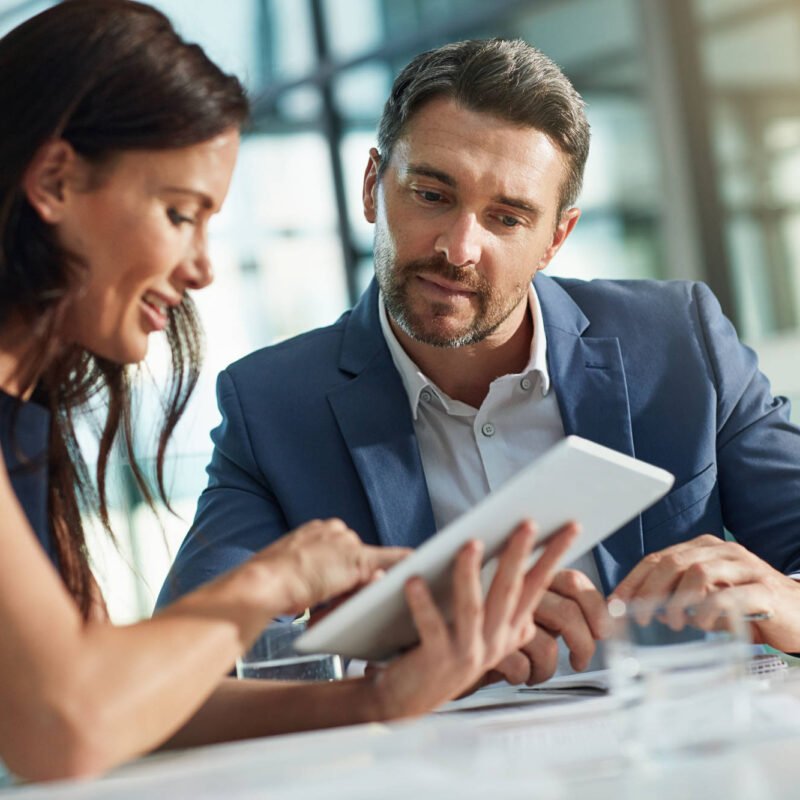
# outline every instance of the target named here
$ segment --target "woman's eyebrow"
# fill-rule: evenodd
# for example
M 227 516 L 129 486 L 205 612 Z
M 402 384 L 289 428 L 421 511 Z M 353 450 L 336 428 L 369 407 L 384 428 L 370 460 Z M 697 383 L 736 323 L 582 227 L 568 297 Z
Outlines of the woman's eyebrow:
M 209 209 L 214 209 L 214 203 L 210 196 L 202 191 L 188 187 L 170 185 L 162 187 L 161 191 L 171 193 L 187 194 L 199 199 L 204 208 Z

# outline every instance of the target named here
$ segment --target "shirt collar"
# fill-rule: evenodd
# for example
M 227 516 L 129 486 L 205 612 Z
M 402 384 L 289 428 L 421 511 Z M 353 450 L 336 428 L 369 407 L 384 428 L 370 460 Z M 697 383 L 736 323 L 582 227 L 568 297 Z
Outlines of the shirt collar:
M 381 292 L 379 296 L 379 315 L 380 327 L 396 368 L 399 373 L 408 397 L 413 418 L 417 419 L 420 396 L 423 391 L 433 391 L 448 411 L 452 413 L 456 406 L 465 406 L 449 397 L 432 381 L 422 372 L 401 345 L 390 325 Z M 530 359 L 520 375 L 535 373 L 539 375 L 542 394 L 546 395 L 551 388 L 546 355 L 547 346 L 541 306 L 532 281 L 529 287 L 528 300 L 533 322 L 533 335 L 530 348 Z
M 529 287 L 529 305 L 532 315 L 534 332 L 531 344 L 531 352 L 530 359 L 523 373 L 535 372 L 540 375 L 542 394 L 547 395 L 550 390 L 550 378 L 547 363 L 547 343 L 542 308 L 532 280 Z

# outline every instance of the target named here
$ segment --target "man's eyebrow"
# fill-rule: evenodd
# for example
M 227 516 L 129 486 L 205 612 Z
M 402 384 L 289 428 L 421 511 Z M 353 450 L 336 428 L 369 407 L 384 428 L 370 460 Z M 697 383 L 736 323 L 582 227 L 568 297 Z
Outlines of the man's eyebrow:
M 528 201 L 520 199 L 501 195 L 495 198 L 495 202 L 521 210 L 537 217 L 542 215 L 543 211 L 541 207 L 532 204 Z
M 411 164 L 406 169 L 407 174 L 429 177 L 442 183 L 452 188 L 457 188 L 457 181 L 449 174 L 433 167 L 423 163 Z M 504 195 L 499 195 L 492 199 L 496 203 L 518 209 L 535 217 L 540 217 L 543 213 L 543 209 L 539 206 L 529 201 Z
M 210 196 L 203 192 L 189 187 L 185 187 L 169 185 L 162 187 L 162 191 L 171 193 L 186 194 L 190 195 L 199 200 L 205 209 L 214 209 L 214 204 Z
M 442 171 L 423 163 L 418 164 L 410 164 L 405 171 L 409 174 L 432 178 L 448 186 L 455 188 L 457 184 L 456 180 L 448 174 Z

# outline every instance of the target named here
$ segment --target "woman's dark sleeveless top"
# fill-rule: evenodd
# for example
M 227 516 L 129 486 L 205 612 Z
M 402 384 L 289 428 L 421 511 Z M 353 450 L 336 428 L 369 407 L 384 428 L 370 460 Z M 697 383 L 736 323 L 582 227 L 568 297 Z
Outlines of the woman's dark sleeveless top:
M 13 489 L 38 539 L 53 562 L 57 563 L 48 520 L 48 467 L 47 463 L 49 434 L 50 414 L 45 408 L 33 402 L 22 402 L 0 391 L 0 446 Z

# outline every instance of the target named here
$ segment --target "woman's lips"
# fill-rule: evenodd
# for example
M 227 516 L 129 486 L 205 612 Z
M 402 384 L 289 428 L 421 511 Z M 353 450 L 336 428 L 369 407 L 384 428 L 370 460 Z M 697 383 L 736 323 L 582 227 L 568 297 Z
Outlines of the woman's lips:
M 166 328 L 168 320 L 166 313 L 160 308 L 144 299 L 140 299 L 140 306 L 147 322 L 153 332 L 159 332 Z

